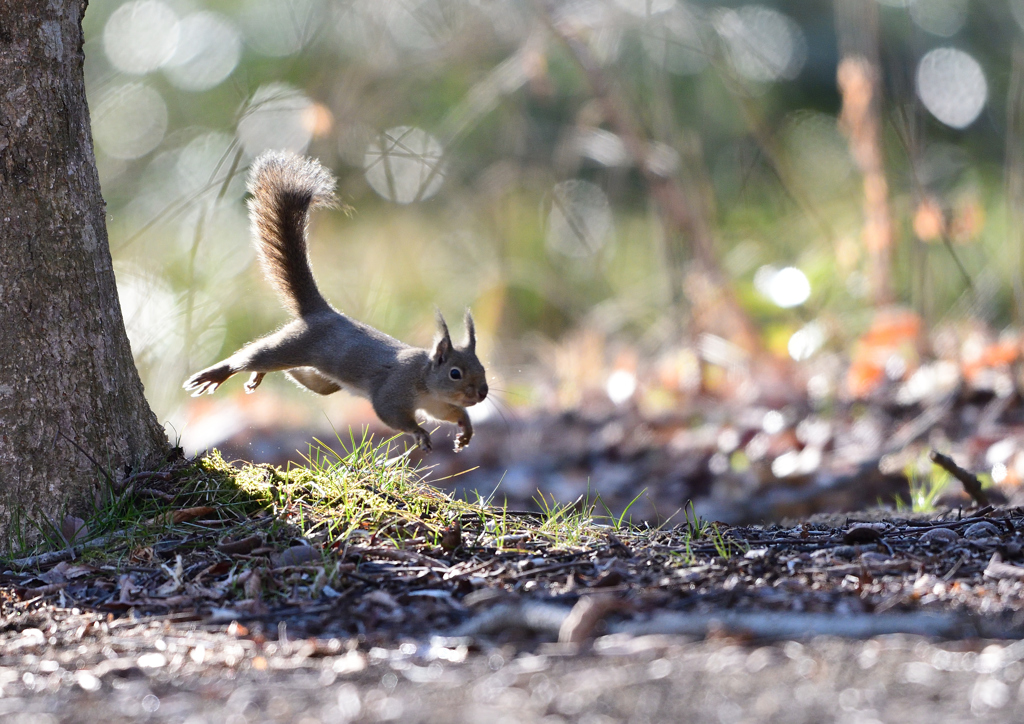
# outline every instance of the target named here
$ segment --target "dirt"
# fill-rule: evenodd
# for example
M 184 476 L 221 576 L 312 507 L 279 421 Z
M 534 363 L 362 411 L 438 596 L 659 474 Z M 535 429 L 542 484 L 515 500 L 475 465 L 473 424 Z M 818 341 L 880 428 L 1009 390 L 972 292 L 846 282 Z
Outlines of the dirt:
M 474 647 L 411 640 L 389 647 L 351 648 L 352 643 L 329 639 L 315 646 L 305 641 L 255 643 L 232 633 L 229 628 L 155 621 L 123 624 L 58 646 L 32 643 L 39 635 L 22 630 L 16 639 L 27 643 L 18 653 L 5 655 L 1 673 L 0 718 L 12 724 L 149 721 L 199 723 L 396 721 L 411 724 L 422 722 L 583 722 L 587 724 L 672 721 L 765 722 L 998 722 L 1020 721 L 1024 711 L 1024 643 L 983 640 L 938 642 L 915 636 L 883 636 L 862 642 L 822 637 L 802 643 L 791 641 L 764 644 L 727 638 L 698 641 L 662 636 L 598 638 L 583 648 L 548 643 L 523 649 L 511 645 Z
M 460 546 L 450 551 L 421 539 L 357 540 L 303 559 L 282 532 L 245 543 L 210 545 L 200 519 L 189 521 L 201 546 L 189 547 L 176 527 L 150 548 L 147 565 L 64 561 L 0 574 L 0 717 L 6 722 L 238 722 L 451 721 L 640 722 L 674 720 L 816 722 L 1019 721 L 1024 710 L 1023 509 L 987 508 L 932 517 L 892 518 L 877 513 L 782 526 L 680 526 L 670 530 L 606 529 L 572 547 L 545 541 L 528 515 L 504 532 L 513 548 L 493 551 L 493 531 L 464 526 Z

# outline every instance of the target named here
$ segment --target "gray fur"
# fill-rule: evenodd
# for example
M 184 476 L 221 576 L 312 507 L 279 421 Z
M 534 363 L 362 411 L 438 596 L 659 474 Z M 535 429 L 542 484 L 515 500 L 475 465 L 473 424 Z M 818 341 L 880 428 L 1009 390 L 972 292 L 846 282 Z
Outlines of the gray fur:
M 436 419 L 454 422 L 462 429 L 455 450 L 466 446 L 474 433 L 465 408 L 484 400 L 488 391 L 484 369 L 475 352 L 475 330 L 471 314 L 466 312 L 467 343 L 460 348 L 453 344 L 444 318 L 438 313 L 439 336 L 432 350 L 411 347 L 332 308 L 319 293 L 309 265 L 306 238 L 309 208 L 331 202 L 334 179 L 316 161 L 285 153 L 270 152 L 259 157 L 253 165 L 248 186 L 254 197 L 249 203 L 255 240 L 264 271 L 296 318 L 276 332 L 250 343 L 226 359 L 192 376 L 183 386 L 195 396 L 213 392 L 232 375 L 245 370 L 252 373 L 245 391 L 252 393 L 268 372 L 284 371 L 296 382 L 319 394 L 330 394 L 342 388 L 370 399 L 378 418 L 390 427 L 411 434 L 422 449 L 431 449 L 430 436 L 416 421 L 415 412 L 422 411 Z

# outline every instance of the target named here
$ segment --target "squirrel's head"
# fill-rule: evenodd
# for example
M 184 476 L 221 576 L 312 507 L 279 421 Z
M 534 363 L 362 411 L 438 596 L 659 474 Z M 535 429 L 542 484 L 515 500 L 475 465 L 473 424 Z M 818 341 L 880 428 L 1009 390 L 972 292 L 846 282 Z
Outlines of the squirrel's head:
M 468 407 L 484 400 L 488 393 L 485 371 L 476 354 L 475 348 L 476 342 L 474 321 L 468 309 L 465 316 L 466 340 L 462 346 L 456 347 L 452 342 L 446 322 L 440 312 L 437 313 L 439 335 L 432 352 L 431 361 L 430 387 L 432 393 L 454 404 L 464 407 Z

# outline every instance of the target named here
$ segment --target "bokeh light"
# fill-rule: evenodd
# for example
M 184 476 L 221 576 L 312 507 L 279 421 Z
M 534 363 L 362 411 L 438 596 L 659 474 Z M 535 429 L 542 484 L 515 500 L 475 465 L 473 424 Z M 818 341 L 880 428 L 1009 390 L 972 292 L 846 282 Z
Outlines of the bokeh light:
M 736 10 L 723 10 L 717 13 L 714 23 L 717 31 L 725 43 L 730 63 L 737 74 L 750 81 L 765 82 L 795 79 L 800 72 L 807 58 L 807 45 L 803 32 L 797 23 L 787 16 L 775 10 L 759 5 L 749 5 Z
M 812 321 L 795 332 L 791 336 L 787 346 L 788 354 L 796 361 L 803 361 L 812 357 L 822 346 L 826 339 L 824 327 L 820 322 Z
M 789 308 L 801 305 L 810 297 L 811 289 L 809 281 L 802 271 L 794 267 L 786 267 L 782 269 L 777 269 L 769 264 L 759 268 L 755 274 L 753 281 L 756 289 L 776 305 L 782 308 Z
M 403 204 L 429 199 L 439 191 L 444 181 L 443 148 L 435 138 L 421 129 L 410 126 L 401 126 L 386 130 L 367 146 L 363 163 L 365 178 L 372 188 L 385 199 Z
M 254 157 L 266 149 L 288 150 L 298 153 L 304 152 L 312 138 L 315 106 L 305 94 L 291 86 L 281 83 L 271 83 L 258 88 L 248 105 L 247 110 L 238 123 L 238 134 L 248 155 Z
M 707 53 L 701 34 L 702 29 L 695 15 L 686 6 L 678 5 L 668 12 L 664 13 L 645 25 L 642 38 L 643 48 L 652 62 L 674 74 L 685 75 L 697 73 L 704 69 L 708 63 Z
M 614 0 L 615 5 L 627 12 L 635 16 L 644 18 L 659 15 L 672 9 L 676 4 L 676 0 Z
M 556 4 L 553 13 L 553 22 L 571 36 L 585 38 L 590 50 L 599 62 L 607 64 L 616 60 L 621 49 L 623 29 L 620 13 L 614 12 L 614 7 L 607 3 L 590 0 L 571 0 L 560 4 Z
M 981 66 L 972 56 L 961 50 L 945 47 L 930 51 L 921 60 L 918 66 L 916 76 L 918 96 L 925 107 L 933 116 L 946 125 L 959 129 L 965 128 L 976 120 L 987 102 L 988 88 L 985 76 Z
M 427 51 L 440 47 L 455 37 L 465 22 L 467 6 L 465 0 L 406 0 L 405 2 L 377 3 L 384 14 L 384 20 L 393 39 L 398 46 L 408 50 Z
M 132 83 L 113 88 L 107 92 L 96 106 L 92 116 L 94 140 L 103 152 L 116 159 L 129 160 L 144 156 L 158 146 L 166 133 L 168 122 L 167 106 L 159 93 L 145 84 Z
M 616 404 L 621 404 L 629 400 L 634 394 L 637 388 L 637 382 L 636 377 L 631 371 L 620 369 L 614 371 L 609 377 L 606 384 L 606 392 L 610 400 Z
M 914 22 L 922 29 L 934 35 L 942 37 L 951 37 L 960 31 L 966 22 L 968 5 L 967 0 L 914 0 L 909 8 L 910 14 Z
M 323 25 L 326 18 L 326 9 L 322 0 L 245 0 L 239 10 L 238 17 L 245 33 L 245 41 L 255 51 L 265 56 L 282 57 L 293 55 L 306 46 Z
M 618 135 L 606 130 L 595 128 L 580 128 L 573 134 L 570 145 L 572 152 L 577 155 L 588 158 L 601 165 L 611 167 L 620 167 L 628 165 L 631 160 L 624 143 Z
M 382 68 L 392 67 L 397 61 L 397 50 L 387 26 L 384 5 L 374 0 L 353 0 L 334 11 L 332 28 L 336 37 L 337 47 L 348 56 L 375 67 Z M 360 154 L 365 149 L 360 148 Z
M 186 91 L 203 91 L 217 86 L 227 78 L 238 64 L 241 54 L 241 35 L 230 20 L 219 14 L 211 12 L 198 12 L 185 17 L 178 23 L 179 37 L 176 50 L 164 66 L 164 71 L 171 83 Z
M 178 16 L 168 5 L 158 0 L 140 0 L 123 4 L 111 14 L 104 28 L 103 39 L 104 52 L 113 67 L 122 72 L 135 75 L 143 75 L 157 70 L 172 57 L 176 50 L 179 37 Z
M 191 195 L 205 191 L 219 194 L 230 165 L 230 155 L 234 152 L 233 137 L 223 132 L 205 132 L 195 137 L 178 152 L 175 167 L 175 174 L 181 193 Z M 228 199 L 241 197 L 244 191 L 244 174 L 236 174 L 235 178 L 228 184 L 226 195 Z
M 607 243 L 613 232 L 613 219 L 610 205 L 604 192 L 594 184 L 580 179 L 572 179 L 555 184 L 550 195 L 550 209 L 548 213 L 546 239 L 549 248 L 563 255 L 579 258 L 591 256 L 597 252 Z
M 223 342 L 226 330 L 225 318 L 219 312 L 221 305 L 210 299 L 201 291 L 191 291 L 191 297 L 176 292 L 159 276 L 136 267 L 118 265 L 115 270 L 119 297 L 126 330 L 136 363 L 147 375 L 146 393 L 151 402 L 169 410 L 180 404 L 180 380 L 189 368 L 189 358 L 207 359 L 216 354 Z M 189 303 L 193 312 L 186 314 Z

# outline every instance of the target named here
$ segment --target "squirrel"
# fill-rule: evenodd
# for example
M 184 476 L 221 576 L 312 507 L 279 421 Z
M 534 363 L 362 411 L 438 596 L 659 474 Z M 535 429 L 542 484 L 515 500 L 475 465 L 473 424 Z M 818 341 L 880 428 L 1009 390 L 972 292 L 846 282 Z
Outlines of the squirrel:
M 323 396 L 344 389 L 369 399 L 379 419 L 393 429 L 412 435 L 418 448 L 431 451 L 430 434 L 416 421 L 416 412 L 423 411 L 432 418 L 456 423 L 461 430 L 454 447 L 457 452 L 468 444 L 474 432 L 466 408 L 483 401 L 489 393 L 484 368 L 477 356 L 474 321 L 468 308 L 465 315 L 466 341 L 461 347 L 454 346 L 444 317 L 437 311 L 439 334 L 431 350 L 409 346 L 334 309 L 323 297 L 313 277 L 308 255 L 306 229 L 311 209 L 334 204 L 334 177 L 316 161 L 289 153 L 267 151 L 253 162 L 248 182 L 250 219 L 256 248 L 264 274 L 295 318 L 276 332 L 250 343 L 227 358 L 191 376 L 182 386 L 197 396 L 212 392 L 238 371 L 252 372 L 244 390 L 252 394 L 268 372 L 282 371 L 297 383 Z

